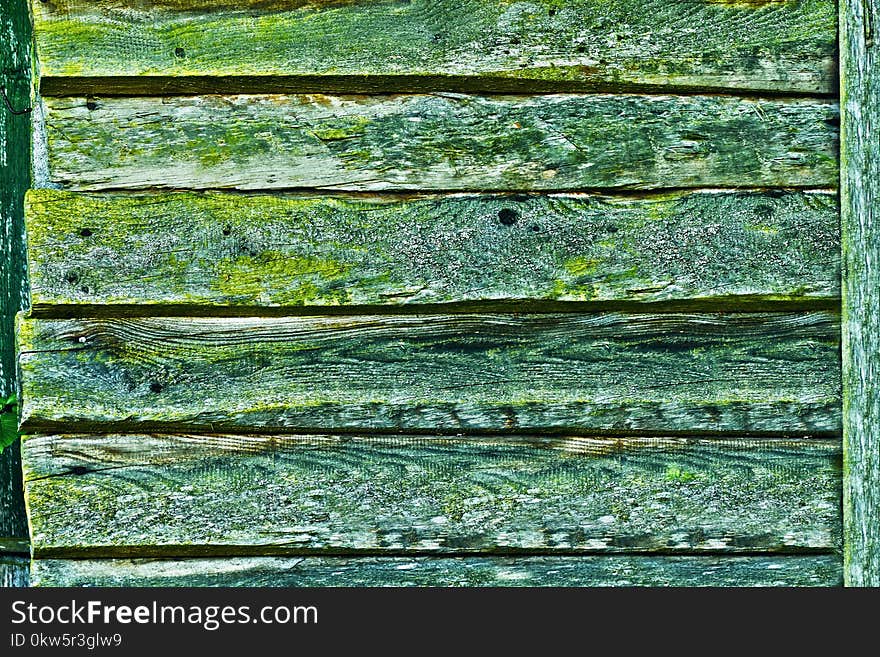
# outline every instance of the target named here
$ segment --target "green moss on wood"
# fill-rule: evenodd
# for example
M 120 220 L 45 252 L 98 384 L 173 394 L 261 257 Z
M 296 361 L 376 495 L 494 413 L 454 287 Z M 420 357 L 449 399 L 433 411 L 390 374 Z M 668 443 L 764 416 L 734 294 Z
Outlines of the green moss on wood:
M 430 86 L 451 89 L 478 86 L 496 91 L 558 89 L 560 84 L 583 89 L 741 89 L 831 94 L 835 89 L 836 3 L 829 0 L 759 3 L 573 0 L 555 3 L 488 0 L 415 0 L 411 2 L 367 2 L 266 5 L 239 12 L 214 4 L 123 6 L 112 0 L 101 0 L 73 5 L 34 4 L 38 52 L 42 77 L 57 92 L 77 76 L 132 78 L 144 89 L 161 89 L 163 83 L 184 77 L 214 78 L 214 88 L 223 92 L 223 77 L 232 77 L 255 92 L 268 85 L 302 88 L 302 80 L 335 75 L 329 85 L 352 90 L 396 90 L 420 79 Z
M 635 198 L 579 195 L 456 195 L 414 198 L 383 197 L 251 196 L 220 194 L 88 195 L 36 189 L 28 194 L 28 215 L 32 304 L 37 312 L 50 312 L 53 306 L 124 304 L 232 306 L 387 305 L 508 301 L 709 301 L 735 298 L 787 300 L 834 299 L 839 295 L 837 206 L 835 194 L 792 192 L 703 192 Z
M 816 100 L 756 100 L 716 96 L 552 95 L 521 97 L 493 97 L 437 94 L 397 96 L 249 96 L 104 99 L 91 108 L 84 97 L 46 100 L 50 181 L 75 190 L 165 187 L 259 189 L 328 188 L 343 190 L 563 190 L 591 188 L 739 187 L 743 186 L 834 187 L 837 180 L 837 108 L 834 103 Z M 343 129 L 346 138 L 322 140 L 315 135 L 335 135 Z
M 151 553 L 204 554 L 240 546 L 258 554 L 341 552 L 349 551 L 466 553 L 528 550 L 608 552 L 645 551 L 766 552 L 839 549 L 840 445 L 835 441 L 742 441 L 730 440 L 487 438 L 280 436 L 109 436 L 39 436 L 25 442 L 26 483 L 36 556 L 109 556 Z
M 313 428 L 407 430 L 588 430 L 831 432 L 840 429 L 838 323 L 831 313 L 787 315 L 457 315 L 196 319 L 31 320 L 25 323 L 34 337 L 20 358 L 23 392 L 23 426 L 29 431 L 109 427 L 294 430 Z

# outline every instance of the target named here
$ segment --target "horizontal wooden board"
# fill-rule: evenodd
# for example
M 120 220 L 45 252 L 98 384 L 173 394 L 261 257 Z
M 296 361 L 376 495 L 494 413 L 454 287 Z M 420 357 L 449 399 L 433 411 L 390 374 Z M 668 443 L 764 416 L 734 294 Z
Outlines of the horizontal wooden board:
M 839 440 L 488 438 L 190 435 L 30 436 L 23 445 L 24 476 L 34 552 L 38 556 L 112 556 L 239 555 L 361 551 L 469 553 L 506 551 L 617 552 L 727 551 L 732 552 L 828 550 L 839 549 L 841 472 Z
M 322 306 L 460 304 L 470 302 L 652 302 L 685 301 L 734 307 L 766 301 L 839 300 L 839 238 L 836 194 L 825 192 L 700 192 L 639 198 L 574 195 L 455 195 L 428 197 L 245 196 L 238 194 L 101 195 L 38 190 L 29 193 L 27 211 L 32 311 L 41 316 L 65 313 L 119 314 L 121 305 L 148 304 L 142 312 L 155 313 L 157 306 L 174 306 L 179 312 L 210 313 L 210 307 L 280 308 Z
M 22 320 L 20 331 L 23 430 L 34 433 L 152 430 L 174 428 L 190 431 L 240 430 L 309 432 L 317 428 L 361 430 L 492 431 L 650 431 L 837 432 L 840 426 L 839 317 L 831 312 L 797 314 L 641 314 L 429 315 L 273 318 L 142 318 L 138 319 Z
M 29 573 L 30 559 L 27 557 L 13 557 L 0 555 L 0 588 L 21 587 L 25 587 L 29 586 Z
M 132 2 L 114 0 L 33 2 L 43 94 L 83 91 L 98 94 L 141 91 L 176 93 L 197 88 L 204 92 L 300 90 L 304 87 L 368 91 L 427 89 L 520 91 L 669 88 L 675 90 L 725 89 L 807 93 L 836 93 L 836 4 L 831 0 L 740 2 L 653 0 L 561 0 L 512 3 L 506 0 L 447 0 L 310 2 L 292 1 L 219 3 L 205 0 Z
M 589 188 L 747 187 L 752 186 L 835 187 L 838 179 L 837 136 L 838 106 L 830 100 L 762 100 L 715 96 L 566 95 L 485 97 L 456 94 L 397 96 L 272 95 L 124 98 L 107 99 L 57 98 L 45 100 L 49 182 L 76 190 L 151 188 L 228 188 L 245 190 L 307 188 L 350 190 L 571 190 Z
M 247 557 L 158 560 L 137 559 L 37 560 L 33 563 L 32 585 L 47 587 L 109 586 L 162 587 L 312 587 L 437 586 L 452 587 L 495 586 L 607 587 L 614 586 L 841 586 L 841 557 L 832 555 L 747 557 L 675 556 L 656 557 L 604 555 L 600 556 L 487 557 Z
M 0 536 L 0 557 L 11 555 L 20 555 L 29 553 L 30 549 L 29 541 L 27 537 L 26 517 L 24 529 L 18 536 Z M 19 487 L 19 493 L 16 499 L 17 505 L 22 516 L 24 516 L 23 496 Z

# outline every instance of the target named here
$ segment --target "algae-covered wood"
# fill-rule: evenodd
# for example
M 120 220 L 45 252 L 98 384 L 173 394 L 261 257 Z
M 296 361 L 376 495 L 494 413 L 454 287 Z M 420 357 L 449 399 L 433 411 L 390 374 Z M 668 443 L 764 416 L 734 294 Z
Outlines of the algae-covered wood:
M 577 556 L 389 557 L 242 557 L 173 559 L 47 559 L 34 561 L 31 578 L 32 586 L 75 586 L 301 587 L 324 586 L 355 587 L 390 586 L 433 586 L 456 587 L 481 586 L 550 586 L 555 587 L 618 586 L 839 586 L 842 582 L 841 557 L 834 555 L 783 556 L 667 556 L 659 557 L 606 555 L 596 556 Z
M 256 318 L 143 318 L 137 319 L 23 320 L 20 326 L 24 430 L 32 433 L 152 429 L 299 431 L 317 428 L 368 430 L 607 430 L 835 433 L 840 429 L 839 321 L 833 312 L 799 314 L 487 314 Z
M 840 443 L 836 440 L 756 440 L 533 438 L 475 438 L 320 436 L 65 435 L 28 437 L 23 444 L 24 475 L 35 556 L 154 556 L 306 553 L 310 551 L 459 552 L 522 550 L 575 551 L 727 551 L 732 552 L 830 550 L 840 547 Z
M 32 312 L 37 315 L 181 312 L 204 313 L 217 306 L 272 309 L 298 306 L 415 305 L 500 301 L 532 308 L 554 301 L 627 302 L 683 301 L 739 307 L 762 302 L 823 300 L 836 304 L 839 293 L 839 231 L 836 194 L 825 192 L 700 192 L 639 198 L 577 195 L 449 195 L 430 197 L 245 196 L 238 194 L 99 195 L 40 190 L 30 193 L 27 206 Z
M 880 4 L 876 0 L 842 1 L 841 42 L 843 132 L 841 148 L 841 219 L 844 269 L 843 290 L 843 328 L 844 438 L 846 474 L 844 492 L 846 582 L 854 586 L 880 586 L 880 387 L 880 228 L 880 156 L 877 145 L 877 130 L 880 125 L 880 63 L 876 30 L 880 22 Z
M 537 0 L 529 2 L 502 0 L 447 0 L 311 2 L 209 2 L 205 0 L 132 2 L 115 0 L 33 2 L 43 94 L 92 93 L 166 93 L 295 90 L 323 90 L 392 91 L 421 89 L 523 91 L 668 89 L 673 90 L 723 89 L 805 93 L 835 92 L 836 3 L 832 0 L 741 2 L 654 0 Z
M 395 96 L 255 95 L 157 98 L 46 98 L 49 182 L 74 190 L 129 188 L 230 188 L 246 190 L 300 188 L 352 190 L 413 189 L 440 190 L 566 190 L 588 188 L 649 188 L 723 186 L 837 186 L 838 174 L 837 143 L 838 108 L 834 102 L 819 100 L 766 100 L 713 96 L 564 95 L 487 97 L 455 94 Z

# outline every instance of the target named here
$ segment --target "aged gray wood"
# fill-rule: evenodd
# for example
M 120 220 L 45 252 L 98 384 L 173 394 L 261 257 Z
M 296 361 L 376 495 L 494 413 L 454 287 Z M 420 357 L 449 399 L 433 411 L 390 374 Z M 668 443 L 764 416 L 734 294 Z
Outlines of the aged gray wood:
M 29 586 L 29 571 L 30 559 L 25 557 L 16 557 L 0 555 L 0 588 L 19 587 L 25 587 Z
M 603 552 L 651 551 L 770 552 L 838 549 L 840 537 L 840 443 L 836 440 L 782 440 L 477 437 L 167 435 L 29 436 L 23 443 L 25 482 L 35 557 L 92 556 L 269 555 L 350 551 L 467 553 L 528 550 Z
M 208 2 L 204 0 L 132 2 L 113 0 L 45 0 L 33 3 L 43 94 L 170 93 L 303 90 L 394 91 L 421 89 L 523 91 L 670 89 L 675 90 L 725 89 L 834 94 L 836 7 L 834 0 L 803 0 L 796 2 L 738 2 L 654 0 L 556 0 L 552 3 L 487 0 L 447 0 L 312 2 Z
M 20 326 L 24 432 L 129 431 L 177 428 L 188 431 L 245 430 L 295 432 L 316 429 L 462 431 L 709 431 L 835 433 L 840 429 L 839 324 L 835 313 L 820 312 L 799 314 L 486 314 L 264 318 L 181 318 L 26 320 Z
M 427 197 L 244 196 L 239 194 L 100 195 L 38 190 L 30 192 L 27 205 L 32 312 L 39 316 L 178 313 L 245 312 L 283 312 L 363 305 L 424 307 L 428 305 L 504 302 L 534 309 L 559 301 L 632 303 L 653 302 L 689 302 L 691 306 L 741 308 L 777 302 L 839 304 L 839 224 L 836 194 L 828 192 L 701 192 L 632 198 L 577 195 L 450 195 Z
M 31 70 L 30 46 L 31 29 L 26 0 L 5 0 L 0 6 L 0 32 L 3 44 L 0 48 L 0 85 L 5 91 L 9 103 L 17 114 L 10 112 L 4 101 L 0 100 L 0 405 L 4 414 L 17 414 L 16 406 L 6 407 L 6 400 L 16 392 L 16 354 L 13 320 L 17 311 L 24 307 L 27 297 L 26 259 L 24 239 L 23 198 L 29 183 L 30 120 L 25 110 L 30 106 Z M 4 449 L 7 441 L 5 431 L 0 438 L 0 553 L 13 548 L 16 552 L 27 534 L 27 522 L 23 506 L 18 440 Z
M 486 97 L 455 94 L 395 96 L 254 95 L 157 98 L 51 98 L 46 100 L 49 177 L 52 183 L 74 190 L 153 188 L 227 188 L 247 190 L 301 188 L 352 190 L 414 189 L 431 190 L 568 190 L 588 188 L 745 187 L 753 186 L 836 187 L 838 178 L 837 139 L 838 108 L 835 102 L 822 100 L 767 100 L 711 96 L 563 95 Z
M 188 559 L 101 559 L 72 560 L 50 559 L 33 561 L 32 582 L 33 586 L 188 586 L 289 587 L 334 586 L 356 587 L 375 586 L 543 586 L 566 587 L 602 586 L 839 586 L 842 582 L 841 557 L 832 555 L 740 557 L 730 556 L 672 556 L 656 557 L 603 555 L 599 556 L 487 557 L 239 557 Z
M 841 183 L 841 214 L 844 270 L 843 291 L 843 366 L 845 463 L 844 514 L 846 530 L 845 557 L 846 584 L 854 586 L 880 586 L 880 390 L 877 382 L 880 375 L 880 220 L 880 155 L 877 150 L 877 130 L 880 125 L 880 66 L 876 30 L 880 23 L 880 4 L 875 0 L 848 0 L 841 3 L 841 86 L 843 117 Z

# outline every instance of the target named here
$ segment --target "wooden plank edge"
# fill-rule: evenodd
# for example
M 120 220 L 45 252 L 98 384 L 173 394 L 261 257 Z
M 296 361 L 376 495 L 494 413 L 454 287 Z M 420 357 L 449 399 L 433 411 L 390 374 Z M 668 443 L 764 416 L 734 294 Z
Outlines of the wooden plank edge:
M 36 586 L 242 586 L 248 587 L 371 586 L 766 586 L 841 586 L 842 566 L 839 554 L 822 555 L 719 557 L 641 557 L 637 556 L 567 557 L 367 557 L 355 559 L 341 557 L 188 559 L 36 560 L 32 565 L 31 585 Z
M 156 545 L 94 545 L 76 548 L 62 547 L 33 547 L 32 554 L 34 559 L 62 558 L 66 559 L 149 558 L 191 558 L 274 557 L 387 557 L 395 553 L 393 549 L 377 549 L 305 548 L 293 546 L 252 545 L 170 544 Z M 635 549 L 625 544 L 618 547 L 607 547 L 600 550 L 582 549 L 570 549 L 482 548 L 478 550 L 466 550 L 451 548 L 427 550 L 407 549 L 406 556 L 421 557 L 473 557 L 477 556 L 520 557 L 564 556 L 571 557 L 599 557 L 619 555 L 653 557 L 662 556 L 718 556 L 819 555 L 834 554 L 833 548 L 828 546 L 780 546 L 765 548 L 758 551 L 752 546 L 705 549 L 656 548 L 650 549 Z
M 728 439 L 834 441 L 840 441 L 841 430 L 765 431 L 750 429 L 737 430 L 727 429 L 715 431 L 700 428 L 691 430 L 621 428 L 617 429 L 562 427 L 529 427 L 517 429 L 500 429 L 456 427 L 452 428 L 438 427 L 424 428 L 408 427 L 404 430 L 392 427 L 325 427 L 255 426 L 246 428 L 238 425 L 223 426 L 215 421 L 208 431 L 204 425 L 170 422 L 139 421 L 135 423 L 109 421 L 81 422 L 74 426 L 69 422 L 26 419 L 19 428 L 28 435 L 47 434 L 74 434 L 105 435 L 130 433 L 163 435 L 190 434 L 213 436 L 228 434 L 263 436 L 318 436 L 330 433 L 334 436 L 358 436 L 367 432 L 378 437 L 421 437 L 496 438 L 500 437 L 519 438 L 550 438 L 563 437 L 578 438 L 645 439 L 677 439 L 702 438 L 721 441 Z

